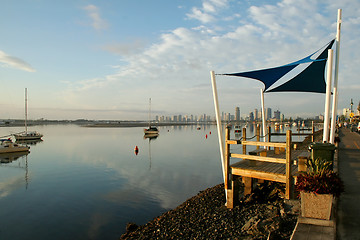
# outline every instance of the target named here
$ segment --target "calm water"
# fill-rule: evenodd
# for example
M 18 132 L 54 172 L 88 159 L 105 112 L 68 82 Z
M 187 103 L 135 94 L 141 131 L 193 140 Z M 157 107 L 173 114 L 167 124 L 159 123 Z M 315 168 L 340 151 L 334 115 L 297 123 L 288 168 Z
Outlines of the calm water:
M 12 163 L 0 163 L 0 239 L 116 239 L 125 231 L 126 223 L 133 222 L 143 224 L 166 211 L 174 208 L 200 191 L 222 182 L 222 176 L 216 126 L 206 126 L 197 131 L 195 126 L 179 127 L 162 127 L 158 138 L 151 140 L 143 138 L 142 128 L 86 128 L 73 125 L 56 125 L 54 126 L 38 126 L 33 128 L 44 134 L 43 141 L 31 146 L 30 154 L 19 158 Z M 23 128 L 0 128 L 0 136 L 21 131 Z M 134 146 L 139 146 L 139 155 L 134 154 Z M 254 135 L 248 127 L 248 136 Z

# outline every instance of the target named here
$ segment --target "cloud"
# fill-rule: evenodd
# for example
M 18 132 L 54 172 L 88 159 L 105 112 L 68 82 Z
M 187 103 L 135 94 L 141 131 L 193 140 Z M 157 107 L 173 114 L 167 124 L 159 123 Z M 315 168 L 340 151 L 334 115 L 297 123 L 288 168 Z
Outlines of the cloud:
M 130 55 L 136 53 L 137 53 L 144 48 L 145 44 L 145 42 L 139 39 L 131 42 L 125 43 L 116 43 L 104 45 L 102 48 L 103 49 L 111 53 L 118 55 Z
M 188 14 L 194 14 L 193 19 L 201 20 L 199 25 L 190 28 L 178 27 L 160 35 L 159 40 L 146 48 L 141 48 L 141 43 L 115 43 L 103 47 L 107 50 L 122 56 L 120 64 L 114 66 L 115 72 L 102 78 L 83 81 L 76 85 L 71 86 L 72 91 L 84 92 L 92 90 L 107 92 L 116 89 L 120 99 L 139 104 L 146 101 L 146 98 L 156 96 L 156 101 L 161 102 L 157 107 L 161 111 L 172 111 L 197 114 L 200 110 L 208 114 L 213 114 L 213 109 L 211 91 L 198 86 L 210 86 L 209 70 L 214 70 L 218 73 L 241 71 L 246 71 L 282 65 L 302 58 L 315 51 L 335 37 L 337 6 L 328 5 L 322 1 L 300 0 L 302 2 L 286 0 L 272 5 L 250 6 L 244 9 L 234 9 L 240 5 L 228 5 L 228 1 L 212 1 L 208 0 L 199 8 L 192 8 Z M 234 111 L 234 101 L 238 103 L 243 113 L 258 107 L 259 88 L 263 87 L 259 81 L 243 78 L 219 77 L 217 85 L 221 102 L 224 107 L 224 111 Z M 356 56 L 360 53 L 355 40 L 359 34 L 351 29 L 358 29 L 360 24 L 358 16 L 355 12 L 344 20 L 344 29 L 341 53 L 340 80 L 342 84 L 339 88 L 347 84 L 354 87 L 359 86 L 354 77 L 360 74 L 359 70 L 351 65 L 356 66 Z M 277 108 L 283 111 L 296 111 L 301 112 L 300 106 L 296 109 L 287 101 L 283 101 L 285 95 L 268 94 L 266 98 L 266 106 Z M 218 22 L 212 24 L 216 17 L 223 20 L 230 15 L 220 9 L 229 8 L 236 13 L 237 18 L 227 18 L 227 23 L 219 30 Z M 308 111 L 309 102 L 303 103 L 303 94 L 295 94 L 290 97 L 295 103 L 302 103 Z M 320 114 L 323 110 L 321 102 L 315 106 L 310 103 L 312 109 Z M 307 99 L 323 100 L 322 94 Z M 256 103 L 249 104 L 249 99 Z M 348 13 L 349 9 L 342 10 Z M 78 98 L 82 98 L 75 93 Z
M 5 52 L 1 51 L 0 52 L 0 63 L 3 63 L 3 66 L 7 67 L 11 67 L 17 69 L 30 72 L 34 72 L 37 71 L 33 68 L 32 68 L 30 64 L 19 58 L 8 55 Z
M 99 8 L 94 5 L 87 5 L 84 9 L 87 13 L 89 17 L 90 17 L 92 21 L 92 25 L 94 29 L 99 30 L 103 30 L 108 28 L 108 25 L 107 21 L 103 20 L 100 15 L 100 11 Z
M 216 20 L 216 16 L 218 11 L 227 6 L 228 2 L 227 0 L 204 0 L 202 4 L 202 8 L 194 7 L 192 8 L 191 12 L 186 15 L 190 19 L 195 19 L 201 22 L 202 23 L 208 23 L 212 22 Z

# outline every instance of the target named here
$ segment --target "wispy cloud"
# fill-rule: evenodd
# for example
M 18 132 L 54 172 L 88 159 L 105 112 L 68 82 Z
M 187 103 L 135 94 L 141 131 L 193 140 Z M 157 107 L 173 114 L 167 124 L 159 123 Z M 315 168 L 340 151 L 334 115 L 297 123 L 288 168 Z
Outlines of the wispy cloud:
M 201 8 L 195 7 L 192 8 L 191 12 L 186 15 L 190 19 L 194 19 L 198 20 L 203 23 L 208 23 L 212 22 L 216 20 L 216 15 L 218 11 L 227 6 L 228 2 L 227 0 L 204 0 Z
M 2 51 L 0 51 L 0 64 L 1 62 L 4 67 L 10 67 L 21 70 L 30 72 L 34 72 L 37 71 L 33 68 L 32 68 L 30 64 L 19 58 L 12 56 L 9 55 Z
M 90 18 L 91 18 L 92 22 L 92 24 L 91 24 L 94 29 L 99 30 L 107 29 L 108 27 L 108 22 L 101 17 L 99 8 L 97 6 L 93 5 L 87 5 L 84 9 L 87 13 Z
M 236 4 L 231 6 L 233 19 L 228 18 L 229 24 L 224 25 L 222 30 L 218 31 L 218 24 L 211 24 L 212 17 L 223 20 L 229 16 L 224 10 L 233 2 L 204 0 L 201 8 L 193 8 L 187 13 L 188 18 L 195 10 L 199 13 L 192 18 L 200 21 L 198 26 L 176 28 L 164 33 L 159 36 L 159 40 L 146 48 L 141 48 L 140 43 L 126 44 L 115 44 L 104 46 L 106 50 L 122 56 L 121 61 L 114 68 L 116 72 L 98 79 L 91 79 L 79 82 L 69 87 L 69 91 L 78 99 L 85 99 L 84 95 L 94 91 L 107 93 L 116 90 L 119 97 L 127 102 L 139 103 L 148 97 L 156 95 L 157 102 L 162 102 L 158 106 L 160 110 L 172 108 L 180 112 L 200 111 L 193 106 L 202 106 L 202 112 L 213 113 L 211 92 L 197 86 L 210 86 L 209 79 L 209 71 L 214 70 L 218 73 L 253 70 L 262 68 L 279 66 L 306 56 L 316 50 L 334 37 L 336 30 L 334 26 L 338 6 L 332 7 L 321 1 L 300 0 L 301 4 L 297 2 L 284 0 L 272 5 L 248 6 L 237 13 Z M 227 96 L 222 96 L 222 105 L 231 107 L 228 111 L 233 111 L 234 101 L 240 101 L 239 105 L 246 113 L 249 106 L 247 99 L 258 99 L 258 91 L 262 86 L 261 82 L 248 79 L 219 77 L 218 87 L 220 93 L 225 91 Z M 355 40 L 359 34 L 355 31 L 346 31 L 346 27 L 358 30 L 360 22 L 355 14 L 348 16 L 344 31 L 341 56 L 344 60 L 348 58 L 355 59 L 359 51 Z M 360 71 L 350 65 L 352 61 L 342 61 L 341 81 L 345 84 L 359 86 L 352 76 Z M 286 102 L 269 94 L 267 98 L 267 104 L 275 106 L 285 112 L 299 111 Z M 313 111 L 321 113 L 324 108 L 319 103 Z M 312 98 L 313 102 L 322 101 L 323 96 L 317 95 Z M 242 101 L 239 91 L 247 98 Z M 345 6 L 344 12 L 349 12 L 349 7 Z M 293 94 L 291 98 L 298 103 L 296 99 Z M 230 84 L 232 89 L 227 90 Z M 121 103 L 114 101 L 116 105 Z
M 101 48 L 111 53 L 118 55 L 130 55 L 136 53 L 137 53 L 144 48 L 145 44 L 144 41 L 140 40 L 135 40 L 130 42 L 124 43 L 114 43 L 105 45 Z

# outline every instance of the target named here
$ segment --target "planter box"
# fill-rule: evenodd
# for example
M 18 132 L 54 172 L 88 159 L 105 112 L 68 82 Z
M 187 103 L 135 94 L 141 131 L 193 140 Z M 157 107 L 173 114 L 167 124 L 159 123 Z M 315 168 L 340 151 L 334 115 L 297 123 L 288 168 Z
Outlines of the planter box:
M 302 217 L 319 219 L 330 220 L 332 207 L 333 199 L 333 195 L 329 194 L 318 194 L 303 192 L 301 192 L 301 215 Z

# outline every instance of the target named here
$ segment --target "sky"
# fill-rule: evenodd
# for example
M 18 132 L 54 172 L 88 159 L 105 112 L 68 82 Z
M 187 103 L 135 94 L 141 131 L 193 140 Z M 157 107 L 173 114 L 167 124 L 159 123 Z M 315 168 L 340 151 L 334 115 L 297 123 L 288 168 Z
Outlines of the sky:
M 284 0 L 280 1 L 226 0 L 109 0 L 105 1 L 77 0 L 50 1 L 44 0 L 0 0 L 2 12 L 0 16 L 0 119 L 24 118 L 24 89 L 28 88 L 28 119 L 38 119 L 63 120 L 68 119 L 147 120 L 149 113 L 149 98 L 151 98 L 151 116 L 194 115 L 215 115 L 210 76 L 211 69 L 219 74 L 254 70 L 278 66 L 298 60 L 318 50 L 336 36 L 337 9 L 342 9 L 342 16 L 338 88 L 339 96 L 338 111 L 349 107 L 352 98 L 355 110 L 360 100 L 360 83 L 358 79 L 360 75 L 360 0 Z M 260 89 L 265 87 L 260 81 L 244 78 L 217 76 L 220 111 L 235 113 L 235 107 L 240 107 L 241 116 L 261 107 Z M 265 107 L 280 111 L 287 117 L 310 117 L 324 113 L 325 94 L 312 93 L 265 93 Z

